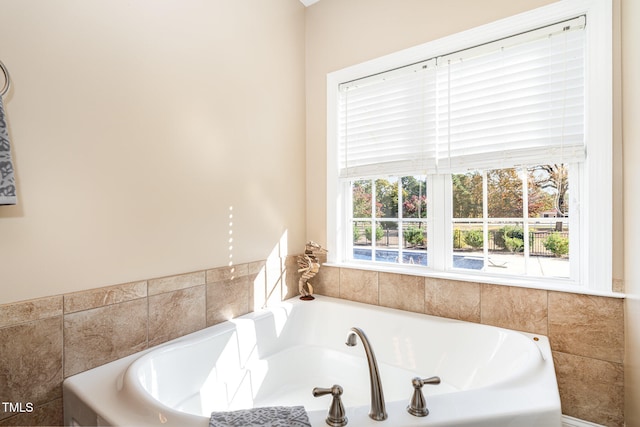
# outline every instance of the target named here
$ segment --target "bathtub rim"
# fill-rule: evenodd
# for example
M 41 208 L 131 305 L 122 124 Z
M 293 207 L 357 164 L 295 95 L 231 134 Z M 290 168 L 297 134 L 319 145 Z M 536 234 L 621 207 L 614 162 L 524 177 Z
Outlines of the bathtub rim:
M 67 378 L 63 381 L 63 390 L 65 394 L 65 425 L 69 422 L 67 418 L 67 392 L 78 396 L 88 384 L 96 380 L 98 384 L 111 384 L 111 390 L 117 389 L 116 398 L 121 395 L 125 374 L 136 362 L 153 352 L 162 351 L 171 351 L 171 347 L 184 342 L 210 339 L 213 334 L 217 336 L 234 330 L 236 325 L 230 320 L 188 334 Z M 537 347 L 543 359 L 550 362 L 544 369 L 552 375 L 556 393 L 539 409 L 551 413 L 558 412 L 558 421 L 561 417 L 559 396 L 550 345 L 548 337 L 540 334 L 535 334 L 455 319 L 446 318 L 357 302 L 319 295 L 320 300 L 325 300 L 348 306 L 356 305 L 365 308 L 422 317 L 426 316 L 438 322 L 469 324 L 517 333 L 529 338 L 538 337 Z M 121 407 L 117 415 L 99 414 L 96 407 L 106 400 L 110 404 L 118 403 L 111 397 L 106 399 L 82 399 L 83 403 L 94 411 L 97 416 L 109 425 L 120 425 L 123 414 L 142 420 L 149 418 L 149 412 L 141 408 Z M 161 406 L 169 418 L 178 420 L 176 425 L 183 425 L 187 421 L 195 426 L 208 426 L 208 417 L 199 416 L 169 408 L 145 392 L 136 396 L 148 402 L 151 407 Z M 305 301 L 299 301 L 296 297 L 263 309 L 257 310 L 238 318 L 253 319 L 269 315 L 275 309 L 288 308 L 289 312 L 293 309 L 293 304 L 309 304 Z M 484 394 L 500 396 L 507 389 L 503 383 L 498 383 L 483 388 Z M 394 401 L 386 403 L 390 413 L 397 412 L 401 417 L 407 402 Z M 365 406 L 347 408 L 352 420 L 360 419 L 362 414 L 366 414 L 369 408 Z M 317 425 L 312 420 L 324 420 L 327 411 L 308 411 L 313 425 Z M 448 402 L 437 395 L 430 396 L 429 401 L 444 408 L 448 407 Z M 461 398 L 479 391 L 478 387 L 473 389 L 456 392 Z M 114 370 L 118 372 L 118 377 L 109 379 L 103 372 Z M 369 425 L 364 416 L 362 425 Z M 414 425 L 410 421 L 408 425 Z

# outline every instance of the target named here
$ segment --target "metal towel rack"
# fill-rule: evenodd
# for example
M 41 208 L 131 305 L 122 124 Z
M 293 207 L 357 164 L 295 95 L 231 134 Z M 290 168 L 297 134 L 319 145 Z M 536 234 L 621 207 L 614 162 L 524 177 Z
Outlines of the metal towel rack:
M 4 64 L 0 60 L 0 68 L 4 74 L 5 83 L 3 88 L 0 91 L 0 97 L 4 96 L 8 91 L 10 87 L 11 83 L 10 75 L 9 74 L 8 70 Z

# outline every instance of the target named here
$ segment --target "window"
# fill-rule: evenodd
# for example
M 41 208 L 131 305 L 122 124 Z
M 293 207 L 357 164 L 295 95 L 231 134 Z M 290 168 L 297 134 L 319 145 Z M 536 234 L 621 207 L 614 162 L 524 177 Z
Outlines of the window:
M 505 274 L 566 279 L 571 279 L 571 261 L 576 262 L 571 255 L 569 242 L 579 237 L 579 232 L 569 233 L 575 228 L 570 225 L 569 166 L 564 164 L 540 165 L 527 168 L 513 168 L 471 172 L 451 175 L 452 193 L 452 212 L 453 248 L 452 265 L 457 268 L 499 272 Z
M 516 280 L 611 291 L 611 100 L 610 5 L 607 1 L 572 0 L 549 6 L 328 75 L 328 103 L 334 110 L 328 121 L 328 231 L 329 261 L 384 266 L 441 275 L 472 274 L 487 281 Z
M 427 193 L 425 176 L 406 176 L 398 178 L 394 177 L 352 181 L 352 217 L 350 223 L 352 230 L 352 257 L 356 260 L 371 260 L 380 262 L 427 266 Z

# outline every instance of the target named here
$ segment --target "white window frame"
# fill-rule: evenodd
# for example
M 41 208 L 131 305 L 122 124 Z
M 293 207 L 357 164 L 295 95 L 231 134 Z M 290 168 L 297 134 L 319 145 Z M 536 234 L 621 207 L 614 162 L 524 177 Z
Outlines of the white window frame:
M 336 265 L 349 265 L 344 235 L 351 227 L 345 214 L 350 205 L 350 184 L 338 179 L 338 100 L 340 83 L 346 82 L 477 45 L 513 35 L 582 15 L 587 18 L 586 33 L 587 42 L 585 82 L 585 136 L 587 147 L 587 160 L 582 164 L 583 174 L 579 189 L 581 231 L 579 248 L 572 244 L 571 253 L 578 254 L 580 261 L 577 282 L 555 280 L 537 277 L 532 279 L 446 272 L 446 265 L 431 265 L 429 269 L 418 269 L 400 265 L 388 265 L 356 264 L 360 268 L 369 268 L 398 271 L 421 275 L 520 286 L 598 294 L 612 294 L 612 160 L 613 110 L 612 43 L 612 0 L 564 0 L 559 2 L 452 35 L 337 71 L 327 75 L 327 233 L 328 263 Z M 450 225 L 450 218 L 440 218 L 429 203 L 429 216 L 436 224 L 430 226 Z M 446 233 L 441 233 L 440 241 L 430 240 L 430 249 L 446 247 Z M 447 191 L 445 182 L 433 182 L 429 179 L 430 191 Z

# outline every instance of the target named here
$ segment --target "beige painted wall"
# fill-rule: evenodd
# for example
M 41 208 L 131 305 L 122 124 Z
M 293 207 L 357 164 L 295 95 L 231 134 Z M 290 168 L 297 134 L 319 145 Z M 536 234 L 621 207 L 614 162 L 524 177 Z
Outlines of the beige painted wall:
M 298 0 L 147 0 L 123 1 L 100 0 L 1 0 L 0 5 L 0 58 L 10 70 L 14 87 L 4 99 L 17 175 L 19 206 L 0 208 L 0 304 L 136 280 L 267 258 L 280 241 L 294 252 L 304 246 L 305 223 L 304 180 L 305 101 L 304 96 L 304 8 Z
M 640 41 L 640 29 L 637 24 L 640 17 L 640 3 L 636 0 L 622 0 L 621 10 L 622 24 L 622 71 L 623 91 L 622 100 L 623 122 L 624 177 L 625 277 L 625 288 L 627 295 L 625 303 L 625 340 L 626 344 L 625 365 L 625 420 L 628 427 L 640 427 L 640 353 L 640 259 L 638 247 L 640 236 L 640 223 L 637 216 L 640 211 L 640 170 L 637 166 L 640 162 L 640 124 L 637 119 L 640 115 L 640 82 L 638 71 L 640 67 L 640 52 L 638 48 Z

